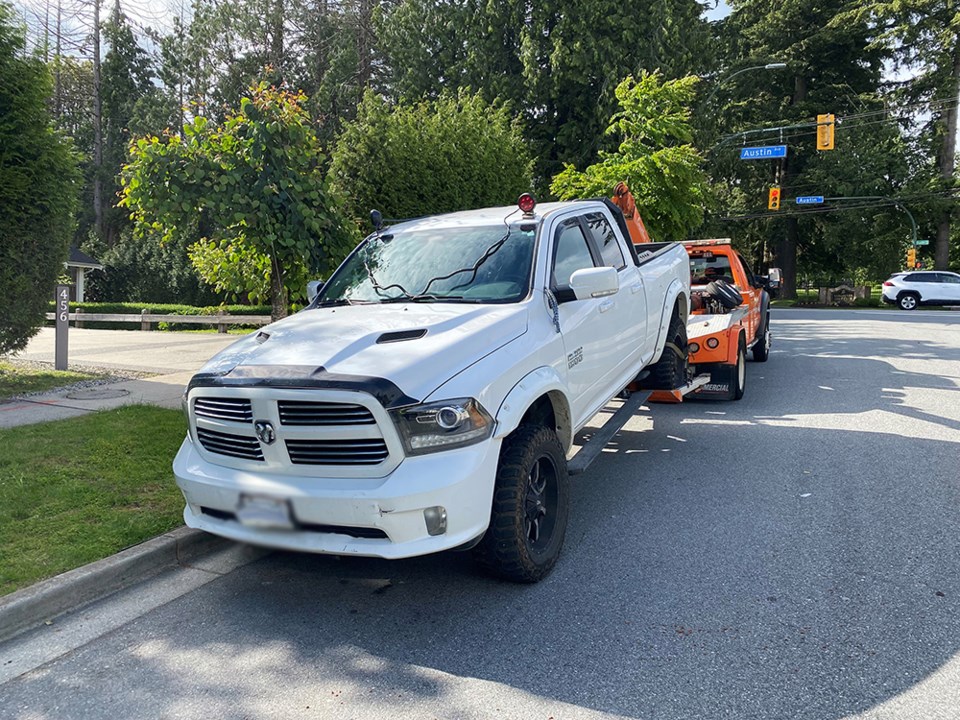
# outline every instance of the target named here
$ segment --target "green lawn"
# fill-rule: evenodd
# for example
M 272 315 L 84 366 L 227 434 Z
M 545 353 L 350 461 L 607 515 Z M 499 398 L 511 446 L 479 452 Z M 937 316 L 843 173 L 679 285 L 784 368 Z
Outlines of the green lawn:
M 171 463 L 185 432 L 185 420 L 181 412 L 144 406 L 130 406 L 72 419 L 0 430 L 0 569 L 0 595 L 104 557 L 181 525 L 183 501 L 172 476 Z
M 101 376 L 90 374 L 65 371 L 43 370 L 21 367 L 8 363 L 0 361 L 0 403 L 20 394 L 35 392 L 42 392 L 83 380 L 93 379 Z

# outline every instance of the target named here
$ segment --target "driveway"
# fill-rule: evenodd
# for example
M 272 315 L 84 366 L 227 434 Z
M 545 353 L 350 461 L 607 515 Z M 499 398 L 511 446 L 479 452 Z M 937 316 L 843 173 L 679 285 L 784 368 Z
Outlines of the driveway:
M 192 332 L 106 330 L 70 328 L 68 335 L 68 362 L 70 366 L 98 367 L 164 374 L 183 372 L 195 372 L 213 355 L 237 339 L 238 335 Z M 53 328 L 44 328 L 30 342 L 25 350 L 14 357 L 19 359 L 53 363 L 55 355 L 55 332 Z

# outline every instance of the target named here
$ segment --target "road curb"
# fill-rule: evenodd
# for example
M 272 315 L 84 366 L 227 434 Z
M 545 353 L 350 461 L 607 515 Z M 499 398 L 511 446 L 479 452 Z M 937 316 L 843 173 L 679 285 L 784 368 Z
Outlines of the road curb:
M 181 527 L 108 557 L 35 584 L 0 599 L 0 643 L 8 640 L 23 631 L 145 580 L 164 571 L 190 562 L 220 550 L 236 546 L 235 542 L 185 527 Z

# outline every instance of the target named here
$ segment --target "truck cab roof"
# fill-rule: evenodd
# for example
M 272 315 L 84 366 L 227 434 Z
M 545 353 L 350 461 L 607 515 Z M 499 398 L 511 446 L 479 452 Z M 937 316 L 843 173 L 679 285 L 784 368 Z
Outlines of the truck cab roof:
M 525 216 L 516 205 L 461 211 L 413 219 L 390 226 L 391 231 L 406 231 L 431 228 L 467 227 L 501 224 L 507 221 L 511 223 L 528 222 L 539 224 L 554 212 L 572 209 L 587 209 L 604 207 L 604 202 L 589 200 L 585 201 L 568 201 L 541 203 L 537 205 L 532 216 Z

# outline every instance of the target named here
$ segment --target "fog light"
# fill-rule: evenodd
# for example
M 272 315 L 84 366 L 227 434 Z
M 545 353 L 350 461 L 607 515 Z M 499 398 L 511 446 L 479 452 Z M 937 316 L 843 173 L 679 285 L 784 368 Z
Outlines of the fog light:
M 715 338 L 711 338 L 706 341 L 707 347 L 711 349 L 716 349 L 719 345 L 719 340 Z
M 700 348 L 698 344 L 694 342 L 692 342 L 688 344 L 688 349 L 689 353 L 694 353 L 698 352 Z
M 427 508 L 423 512 L 428 534 L 434 536 L 445 534 L 447 527 L 447 513 L 444 507 L 438 506 Z

